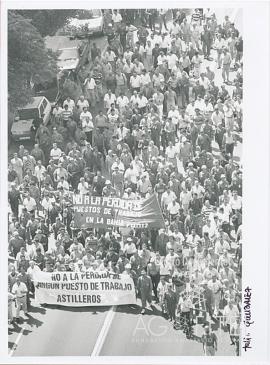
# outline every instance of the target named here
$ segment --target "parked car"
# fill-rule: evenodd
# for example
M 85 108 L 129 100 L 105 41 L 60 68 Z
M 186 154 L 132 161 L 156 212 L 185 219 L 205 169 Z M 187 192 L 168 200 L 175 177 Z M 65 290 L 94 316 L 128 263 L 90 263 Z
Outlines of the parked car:
M 49 36 L 45 38 L 45 44 L 46 48 L 50 49 L 53 51 L 58 53 L 58 57 L 57 64 L 59 71 L 67 70 L 69 71 L 73 71 L 77 72 L 81 66 L 85 64 L 88 60 L 89 48 L 89 42 L 77 39 L 72 39 L 71 37 L 62 35 L 55 36 Z
M 18 113 L 12 125 L 11 130 L 11 137 L 16 141 L 33 140 L 35 136 L 37 126 L 41 121 L 46 125 L 48 124 L 51 118 L 51 112 L 52 108 L 50 103 L 46 97 L 42 96 L 33 97 L 31 102 L 30 102 L 22 108 L 18 109 Z
M 102 12 L 100 9 L 96 9 L 86 10 L 81 9 L 77 11 L 76 16 L 69 19 L 66 26 L 65 25 L 65 30 L 68 34 L 73 35 L 81 36 L 86 35 L 84 36 L 95 34 L 102 34 L 104 29 L 104 21 Z

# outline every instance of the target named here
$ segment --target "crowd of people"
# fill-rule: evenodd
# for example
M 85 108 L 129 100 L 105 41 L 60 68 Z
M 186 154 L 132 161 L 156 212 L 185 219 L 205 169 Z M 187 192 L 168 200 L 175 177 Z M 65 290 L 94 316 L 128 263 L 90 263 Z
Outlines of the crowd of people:
M 221 316 L 239 355 L 239 318 L 241 298 L 242 234 L 242 171 L 240 162 L 234 157 L 234 147 L 242 137 L 242 69 L 243 43 L 241 35 L 227 15 L 220 25 L 211 9 L 196 10 L 189 14 L 177 8 L 173 11 L 145 9 L 140 25 L 127 21 L 118 10 L 104 13 L 108 46 L 103 52 L 94 43 L 91 49 L 91 71 L 82 70 L 83 93 L 77 101 L 67 97 L 63 104 L 54 106 L 50 126 L 42 124 L 37 129 L 33 149 L 27 150 L 22 144 L 10 159 L 8 175 L 9 186 L 8 199 L 10 208 L 9 221 L 9 322 L 19 321 L 21 308 L 26 315 L 31 309 L 31 300 L 35 290 L 33 279 L 35 272 L 106 270 L 129 275 L 133 278 L 137 295 L 141 300 L 143 314 L 155 303 L 165 316 L 188 335 L 197 317 L 203 317 L 203 323 L 211 327 Z M 165 221 L 165 229 L 130 229 L 126 227 L 89 228 L 74 226 L 72 199 L 74 193 L 130 199 L 144 199 L 156 193 Z M 214 356 L 217 340 L 206 325 L 203 341 L 205 354 Z M 16 299 L 16 314 L 12 304 Z

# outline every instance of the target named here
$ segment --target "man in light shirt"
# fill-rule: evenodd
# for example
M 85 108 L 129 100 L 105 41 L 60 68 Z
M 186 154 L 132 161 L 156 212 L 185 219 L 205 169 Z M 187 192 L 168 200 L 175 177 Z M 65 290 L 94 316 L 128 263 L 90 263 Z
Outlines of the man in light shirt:
M 237 210 L 240 211 L 241 211 L 242 207 L 242 197 L 240 196 L 238 196 L 237 191 L 233 191 L 232 197 L 231 197 L 230 201 L 230 205 L 232 209 L 233 215 Z
M 27 314 L 28 316 L 27 305 L 27 294 L 28 290 L 26 286 L 26 284 L 21 281 L 22 276 L 23 275 L 19 274 L 16 279 L 16 281 L 13 286 L 12 289 L 12 294 L 15 295 L 16 301 L 16 313 L 15 320 L 18 322 L 20 314 L 21 308 L 26 316 Z
M 88 184 L 82 176 L 80 179 L 80 181 L 78 185 L 78 190 L 80 195 L 85 195 L 89 192 L 89 188 Z
M 214 126 L 217 127 L 220 123 L 221 125 L 224 119 L 224 115 L 221 111 L 220 112 L 218 107 L 219 106 L 215 105 L 214 110 L 213 114 L 212 112 L 211 121 L 212 121 Z
M 52 160 L 57 162 L 61 156 L 62 155 L 62 151 L 59 147 L 58 149 L 57 143 L 53 143 L 53 147 L 50 152 L 50 157 Z
M 173 164 L 175 167 L 177 163 L 176 158 L 178 152 L 177 150 L 171 141 L 169 141 L 169 143 L 168 147 L 167 147 L 165 152 L 168 163 L 169 162 L 173 163 Z
M 126 169 L 124 176 L 125 181 L 127 181 L 129 187 L 130 186 L 134 192 L 137 186 L 138 172 L 134 167 L 135 166 L 131 163 L 129 167 L 129 168 Z
M 225 39 L 221 37 L 221 36 L 219 33 L 214 43 L 213 48 L 216 49 L 217 53 L 217 59 L 218 69 L 222 68 L 221 67 L 222 61 L 222 51 L 226 46 L 227 45 Z
M 35 199 L 32 198 L 29 193 L 27 193 L 25 199 L 23 201 L 23 206 L 26 208 L 27 212 L 32 213 L 34 213 L 36 208 L 36 203 Z
M 161 208 L 166 211 L 169 204 L 173 202 L 177 198 L 175 194 L 170 188 L 169 186 L 168 186 L 166 191 L 162 194 L 161 199 Z
M 170 217 L 171 221 L 175 219 L 175 217 L 179 214 L 180 210 L 180 204 L 175 200 L 174 200 L 168 204 L 167 209 L 170 215 Z
M 75 104 L 74 99 L 73 101 L 70 97 L 66 97 L 68 98 L 63 102 L 63 108 L 64 108 L 66 104 L 68 106 L 68 110 L 72 112 L 73 113 L 75 106 Z
M 135 72 L 133 72 L 133 74 L 130 78 L 130 82 L 131 90 L 134 91 L 135 91 L 139 92 L 140 91 L 141 83 L 141 79 L 140 75 L 139 75 Z
M 110 89 L 109 89 L 107 93 L 104 96 L 104 107 L 107 112 L 110 109 L 112 104 L 115 104 L 116 100 L 116 98 L 115 94 L 112 93 Z
M 229 300 L 227 305 L 224 307 L 223 314 L 225 317 L 226 323 L 230 337 L 231 341 L 231 344 L 234 344 L 234 339 L 232 335 L 231 334 L 231 327 L 236 324 L 238 317 L 239 319 L 239 311 L 235 303 L 230 300 Z
M 179 61 L 178 56 L 177 58 L 176 54 L 175 54 L 170 51 L 168 51 L 167 60 L 168 64 L 168 68 L 170 72 L 176 65 L 177 61 Z
M 128 97 L 124 95 L 123 91 L 121 91 L 119 96 L 117 97 L 116 102 L 117 105 L 119 109 L 120 114 L 122 114 L 126 107 L 129 103 L 129 101 Z
M 88 99 L 85 99 L 84 95 L 81 95 L 78 101 L 77 102 L 77 106 L 80 112 L 82 112 L 84 108 L 84 107 L 89 108 L 89 104 L 87 100 Z

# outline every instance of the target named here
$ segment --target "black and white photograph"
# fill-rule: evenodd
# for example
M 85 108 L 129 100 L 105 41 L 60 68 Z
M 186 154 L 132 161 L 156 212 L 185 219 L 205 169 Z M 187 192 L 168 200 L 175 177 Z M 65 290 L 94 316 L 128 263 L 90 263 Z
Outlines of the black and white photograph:
M 244 102 L 246 43 L 243 21 L 244 9 L 240 6 L 215 7 L 214 3 L 202 1 L 200 7 L 121 8 L 112 2 L 112 8 L 80 7 L 43 8 L 19 7 L 7 10 L 7 112 L 6 175 L 0 177 L 6 181 L 6 209 L 1 206 L 8 225 L 6 255 L 8 283 L 6 292 L 1 294 L 8 303 L 6 336 L 9 358 L 36 357 L 101 357 L 193 356 L 197 358 L 205 356 L 240 357 L 253 348 L 252 337 L 253 314 L 251 310 L 254 292 L 252 285 L 243 286 L 242 253 L 245 249 L 245 165 L 242 160 L 246 125 Z M 263 77 L 263 72 L 258 68 L 258 76 Z

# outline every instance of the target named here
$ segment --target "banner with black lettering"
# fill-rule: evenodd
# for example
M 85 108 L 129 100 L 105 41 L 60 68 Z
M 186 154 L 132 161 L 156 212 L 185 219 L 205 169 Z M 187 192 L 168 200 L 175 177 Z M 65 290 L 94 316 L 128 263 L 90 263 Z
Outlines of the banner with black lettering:
M 79 195 L 73 195 L 74 220 L 75 226 L 79 228 L 84 227 L 105 227 L 110 226 L 119 227 L 142 228 L 164 228 L 165 225 L 163 217 L 156 195 L 154 194 L 147 199 L 131 200 L 119 198 Z
M 86 271 L 88 272 L 37 272 L 34 277 L 35 289 L 35 298 L 38 303 L 43 304 L 50 304 L 68 306 L 104 306 L 119 305 L 136 304 L 136 297 L 133 279 L 128 275 L 105 272 Z

